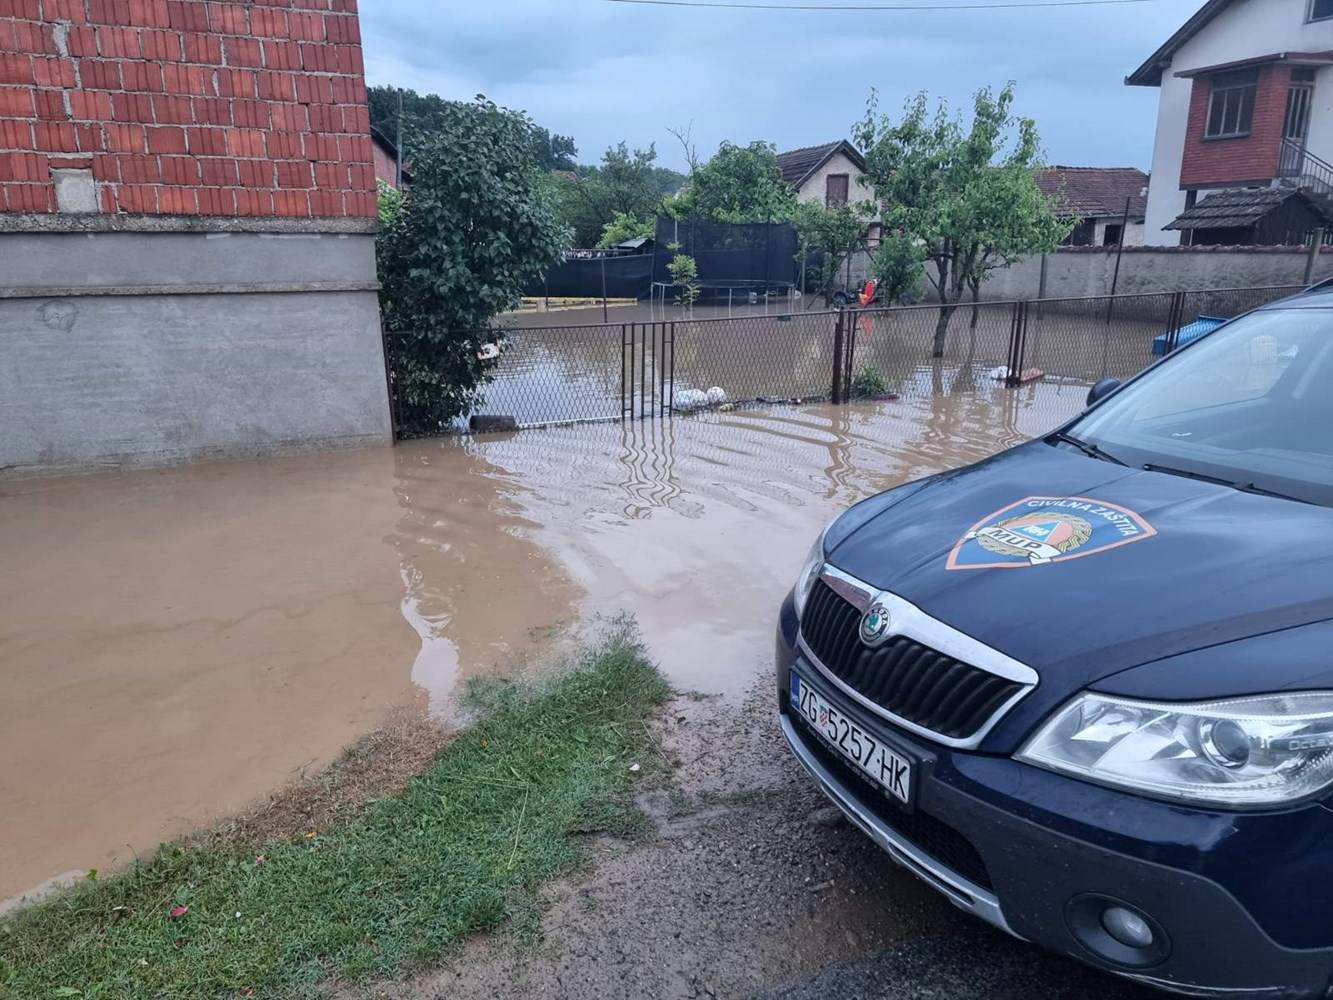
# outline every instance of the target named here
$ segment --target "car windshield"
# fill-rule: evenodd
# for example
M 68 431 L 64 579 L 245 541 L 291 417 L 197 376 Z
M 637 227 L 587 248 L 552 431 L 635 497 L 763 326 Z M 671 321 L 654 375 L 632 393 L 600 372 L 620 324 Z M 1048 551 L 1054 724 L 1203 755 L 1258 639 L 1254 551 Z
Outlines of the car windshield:
M 1066 434 L 1127 465 L 1220 482 L 1253 492 L 1270 493 L 1325 506 L 1333 505 L 1333 309 L 1304 307 L 1261 311 L 1222 327 L 1149 372 L 1068 428 Z

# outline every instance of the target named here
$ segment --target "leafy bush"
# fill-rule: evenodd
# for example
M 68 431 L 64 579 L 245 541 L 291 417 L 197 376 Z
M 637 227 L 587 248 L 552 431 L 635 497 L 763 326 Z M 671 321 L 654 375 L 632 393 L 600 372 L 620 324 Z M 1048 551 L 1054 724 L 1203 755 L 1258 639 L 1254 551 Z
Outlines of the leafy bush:
M 900 233 L 886 232 L 871 258 L 871 269 L 878 286 L 880 300 L 887 304 L 912 304 L 923 298 L 924 278 L 924 251 L 921 245 L 911 238 Z
M 625 212 L 617 212 L 611 221 L 603 228 L 601 237 L 597 244 L 597 248 L 608 248 L 623 242 L 641 238 L 652 238 L 656 233 L 656 217 L 641 217 Z
M 381 178 L 377 179 L 379 220 L 382 227 L 391 227 L 396 221 L 401 211 L 403 198 L 402 192 Z
M 681 253 L 682 246 L 676 242 L 670 242 L 667 248 L 674 254 L 667 268 L 678 290 L 677 301 L 684 308 L 693 307 L 699 296 L 697 263 L 692 256 Z
M 885 395 L 888 391 L 888 384 L 879 369 L 873 366 L 864 366 L 855 376 L 851 382 L 850 393 L 853 398 L 867 398 Z
M 493 360 L 483 358 L 482 347 L 502 340 L 504 334 L 492 327 L 495 316 L 518 305 L 525 282 L 559 261 L 569 235 L 556 221 L 539 191 L 539 170 L 532 153 L 535 127 L 527 117 L 480 98 L 469 104 L 448 102 L 434 127 L 409 141 L 414 181 L 395 216 L 391 212 L 377 245 L 383 323 L 389 341 L 400 432 L 409 437 L 442 432 L 451 420 L 473 408 Z

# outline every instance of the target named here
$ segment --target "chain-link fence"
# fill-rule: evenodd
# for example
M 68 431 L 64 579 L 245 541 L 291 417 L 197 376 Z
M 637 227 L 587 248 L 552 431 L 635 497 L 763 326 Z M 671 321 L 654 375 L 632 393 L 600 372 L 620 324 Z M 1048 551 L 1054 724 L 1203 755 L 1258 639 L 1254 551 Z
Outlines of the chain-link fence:
M 1012 388 L 1041 382 L 1075 391 L 1104 377 L 1129 378 L 1171 350 L 1223 321 L 1298 291 L 1300 287 L 1278 286 L 1151 294 L 785 313 L 695 320 L 685 311 L 666 321 L 569 326 L 527 326 L 508 330 L 477 405 L 456 424 L 463 430 L 469 416 L 506 417 L 518 426 L 643 418 L 725 404 L 825 399 L 841 402 L 859 398 L 929 398 L 942 390 Z

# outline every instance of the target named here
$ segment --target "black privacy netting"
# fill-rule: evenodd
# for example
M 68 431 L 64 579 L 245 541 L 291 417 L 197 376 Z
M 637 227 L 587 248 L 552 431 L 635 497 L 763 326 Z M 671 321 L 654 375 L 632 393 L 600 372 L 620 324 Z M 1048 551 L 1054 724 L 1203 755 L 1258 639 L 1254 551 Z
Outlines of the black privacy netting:
M 705 291 L 709 288 L 786 288 L 792 285 L 796 276 L 798 244 L 795 228 L 790 223 L 742 225 L 715 223 L 697 219 L 677 220 L 659 216 L 657 224 L 653 272 L 653 282 L 667 284 L 673 281 L 668 268 L 673 256 L 671 244 L 680 244 L 680 253 L 693 257 L 697 265 L 699 282 Z

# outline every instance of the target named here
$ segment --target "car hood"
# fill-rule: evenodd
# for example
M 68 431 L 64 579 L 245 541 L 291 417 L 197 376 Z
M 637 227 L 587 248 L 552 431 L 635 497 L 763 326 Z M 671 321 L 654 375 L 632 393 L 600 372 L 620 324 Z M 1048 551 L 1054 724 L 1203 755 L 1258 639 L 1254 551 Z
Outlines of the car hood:
M 1206 647 L 1333 618 L 1333 510 L 1239 491 L 1178 476 L 1123 467 L 1038 441 L 905 490 L 903 497 L 857 525 L 849 534 L 831 532 L 830 564 L 868 583 L 907 599 L 931 615 L 1038 670 L 1042 680 L 1018 716 L 1045 711 L 1074 692 L 1120 671 Z M 1197 671 L 1197 697 L 1214 697 L 1206 672 Z M 1268 677 L 1268 690 L 1281 688 L 1282 677 Z

